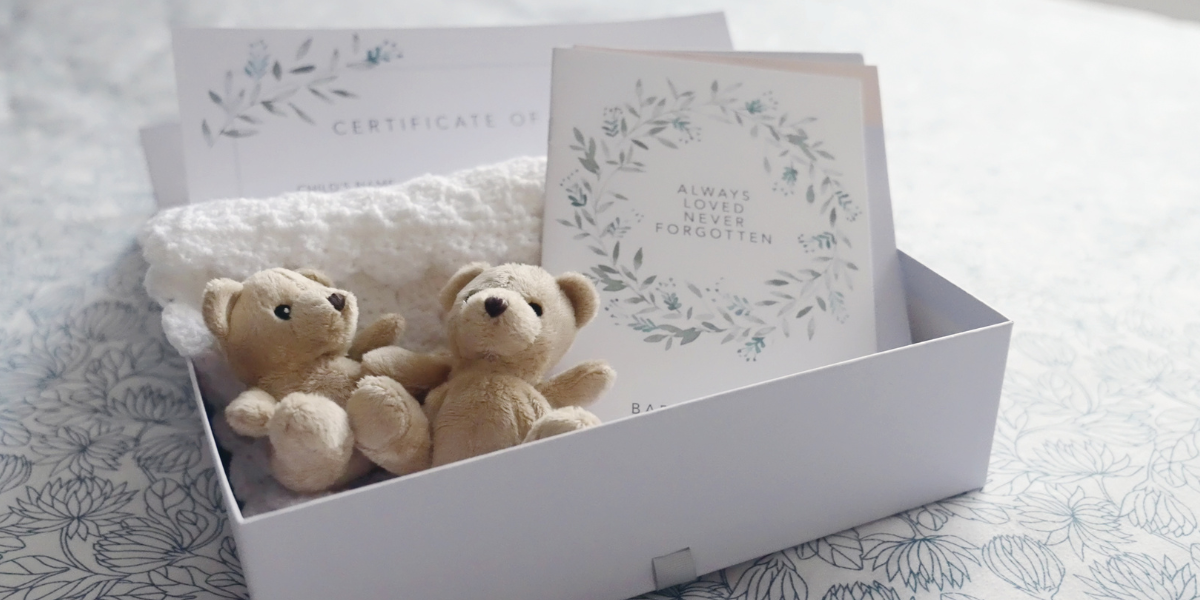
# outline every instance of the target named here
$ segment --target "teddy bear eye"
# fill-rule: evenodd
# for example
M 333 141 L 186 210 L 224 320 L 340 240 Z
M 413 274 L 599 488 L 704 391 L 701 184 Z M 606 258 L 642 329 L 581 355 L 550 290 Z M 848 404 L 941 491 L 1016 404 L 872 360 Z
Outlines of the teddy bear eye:
M 284 320 L 289 320 L 291 317 L 291 309 L 289 305 L 279 305 L 274 309 L 274 313 L 279 319 Z
M 533 310 L 538 317 L 541 317 L 543 314 L 543 307 L 539 304 L 534 302 L 530 302 L 529 305 Z

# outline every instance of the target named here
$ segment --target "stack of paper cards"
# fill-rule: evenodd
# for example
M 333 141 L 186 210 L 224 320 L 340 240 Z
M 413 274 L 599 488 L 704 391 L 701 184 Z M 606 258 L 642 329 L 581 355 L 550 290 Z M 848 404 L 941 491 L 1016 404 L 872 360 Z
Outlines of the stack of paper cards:
M 330 192 L 351 187 L 395 184 L 426 173 L 445 173 L 523 155 L 545 154 L 552 48 L 577 44 L 600 44 L 628 48 L 728 50 L 731 46 L 723 14 L 709 14 L 635 22 L 490 28 L 357 30 L 274 30 L 186 29 L 175 32 L 174 40 L 183 151 L 186 161 L 187 192 L 191 202 L 230 197 L 260 197 L 301 190 Z M 147 152 L 154 168 L 155 152 Z
M 563 365 L 589 358 L 607 358 L 619 372 L 618 384 L 593 410 L 605 420 L 641 413 L 909 343 L 909 332 L 894 243 L 876 72 L 857 56 L 732 52 L 723 16 L 718 14 L 628 23 L 445 30 L 180 30 L 175 43 L 181 124 L 147 134 L 147 153 L 160 202 L 185 193 L 189 201 L 392 184 L 426 173 L 446 173 L 516 156 L 543 154 L 549 136 L 543 263 L 552 272 L 575 270 L 591 275 L 601 292 L 605 311 L 580 336 Z M 560 47 L 596 43 L 624 50 Z M 166 160 L 182 152 L 183 166 Z
M 604 307 L 595 322 L 583 330 L 563 365 L 593 358 L 608 359 L 619 374 L 618 384 L 592 411 L 606 420 L 645 412 L 906 344 L 910 340 L 892 231 L 876 71 L 843 57 L 710 53 L 652 53 L 578 48 L 554 51 L 543 265 L 552 272 L 581 271 L 594 278 Z

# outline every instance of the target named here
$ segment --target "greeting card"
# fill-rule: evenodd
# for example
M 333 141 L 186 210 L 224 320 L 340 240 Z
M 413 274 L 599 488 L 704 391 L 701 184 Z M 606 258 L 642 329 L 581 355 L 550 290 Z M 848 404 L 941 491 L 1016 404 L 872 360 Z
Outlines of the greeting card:
M 880 123 L 875 69 L 843 61 L 823 63 L 777 55 L 659 54 L 575 48 L 555 50 L 542 265 L 554 272 L 572 270 L 587 273 L 599 288 L 604 308 L 595 323 L 582 331 L 564 365 L 590 358 L 609 359 L 619 374 L 617 386 L 591 410 L 605 420 L 637 414 L 908 343 L 899 279 L 891 277 L 896 259 L 881 151 L 883 138 L 876 140 L 867 131 Z

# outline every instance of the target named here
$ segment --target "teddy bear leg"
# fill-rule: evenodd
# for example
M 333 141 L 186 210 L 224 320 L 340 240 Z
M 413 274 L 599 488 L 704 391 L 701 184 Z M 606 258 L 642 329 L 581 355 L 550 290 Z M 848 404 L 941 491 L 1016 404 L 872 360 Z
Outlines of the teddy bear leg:
M 356 448 L 353 452 L 351 457 L 342 476 L 335 482 L 334 487 L 342 487 L 367 474 L 375 468 L 375 464 Z
M 421 407 L 402 385 L 389 377 L 369 376 L 360 380 L 357 388 L 348 400 L 346 408 L 355 437 L 357 448 L 369 459 L 393 474 L 402 475 L 429 468 L 431 457 L 431 443 L 429 423 Z
M 311 493 L 325 490 L 339 483 L 346 473 L 353 455 L 354 440 L 348 417 L 344 409 L 325 396 L 293 392 L 282 399 L 268 425 L 269 435 L 273 450 L 271 460 L 273 474 L 284 486 L 294 491 Z
M 535 421 L 522 443 L 525 443 L 601 424 L 600 420 L 595 415 L 584 409 L 574 406 L 569 406 L 551 411 Z
M 227 421 L 232 429 L 240 435 L 252 437 L 264 437 L 268 435 L 268 424 L 277 407 L 277 400 L 268 393 L 258 388 L 250 388 L 238 395 L 225 409 L 224 413 Z

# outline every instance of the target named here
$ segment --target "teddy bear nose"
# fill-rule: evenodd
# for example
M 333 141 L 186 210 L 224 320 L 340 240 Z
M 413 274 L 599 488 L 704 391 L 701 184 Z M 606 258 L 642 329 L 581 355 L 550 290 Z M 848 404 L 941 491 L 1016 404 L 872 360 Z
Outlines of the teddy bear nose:
M 334 308 L 338 311 L 342 311 L 345 305 L 345 296 L 337 293 L 332 293 L 328 298 L 328 300 Z
M 507 308 L 507 304 L 504 299 L 497 297 L 489 297 L 484 302 L 484 308 L 488 315 L 493 318 L 497 317 L 504 313 Z

